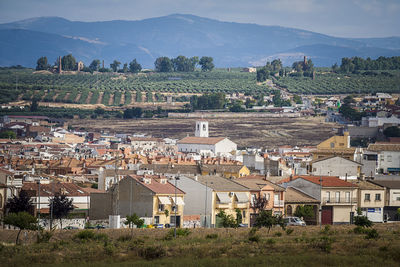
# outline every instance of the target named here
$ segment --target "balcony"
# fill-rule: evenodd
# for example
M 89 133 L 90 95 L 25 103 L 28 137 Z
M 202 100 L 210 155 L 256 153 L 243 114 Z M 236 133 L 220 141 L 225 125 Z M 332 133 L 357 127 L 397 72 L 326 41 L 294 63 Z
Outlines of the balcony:
M 225 203 L 218 201 L 216 203 L 216 208 L 229 208 L 229 207 L 231 203 Z
M 274 207 L 284 207 L 284 201 L 282 200 L 274 200 Z
M 351 198 L 353 199 L 347 198 L 338 198 L 340 199 L 332 198 L 323 198 L 322 203 L 324 205 L 348 205 L 352 204 L 353 205 L 357 204 L 357 198 Z
M 243 209 L 248 207 L 248 202 L 235 202 L 234 207 L 237 208 L 241 209 L 241 208 Z

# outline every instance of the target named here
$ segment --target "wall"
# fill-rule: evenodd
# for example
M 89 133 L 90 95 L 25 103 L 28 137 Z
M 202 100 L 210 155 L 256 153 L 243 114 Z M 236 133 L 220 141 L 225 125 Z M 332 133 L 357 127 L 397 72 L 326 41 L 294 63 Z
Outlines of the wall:
M 108 219 L 108 216 L 112 214 L 112 197 L 111 193 L 91 193 L 91 200 L 90 205 L 89 216 L 91 220 L 106 219 Z
M 207 187 L 199 182 L 184 176 L 180 176 L 180 180 L 177 180 L 177 187 L 186 193 L 184 200 L 185 202 L 185 207 L 184 214 L 189 216 L 190 215 L 204 215 L 206 211 L 207 215 L 211 214 L 212 203 L 212 197 L 213 191 L 211 187 Z M 204 220 L 200 223 L 204 226 Z M 206 193 L 207 195 L 207 205 L 206 202 Z
M 137 182 L 131 178 L 124 178 L 119 183 L 120 188 L 119 193 L 119 214 L 123 217 L 135 213 L 140 217 L 153 217 L 153 199 L 154 193 L 148 189 L 143 185 Z
M 215 145 L 215 152 L 216 154 L 221 153 L 229 153 L 232 151 L 236 151 L 237 149 L 237 145 L 233 142 L 226 138 L 225 139 L 219 142 Z
M 335 157 L 312 163 L 312 171 L 313 175 L 334 176 L 338 176 L 342 177 L 349 176 L 353 176 L 358 177 L 361 169 L 360 165 L 354 162 L 344 159 L 340 157 Z
M 351 210 L 350 206 L 334 206 L 333 209 L 333 223 L 349 223 L 350 221 L 350 214 Z M 355 211 L 354 207 L 353 210 L 354 211 Z

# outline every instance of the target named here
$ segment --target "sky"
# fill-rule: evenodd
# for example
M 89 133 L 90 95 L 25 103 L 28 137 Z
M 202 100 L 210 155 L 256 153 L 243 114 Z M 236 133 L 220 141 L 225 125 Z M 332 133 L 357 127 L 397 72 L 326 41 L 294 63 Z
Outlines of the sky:
M 379 37 L 400 36 L 400 0 L 139 0 L 8 0 L 0 0 L 0 24 L 30 18 L 44 16 L 56 16 L 76 21 L 138 20 L 178 13 L 183 14 L 190 14 L 224 21 L 246 23 L 254 23 L 262 25 L 276 25 L 307 30 L 339 37 Z

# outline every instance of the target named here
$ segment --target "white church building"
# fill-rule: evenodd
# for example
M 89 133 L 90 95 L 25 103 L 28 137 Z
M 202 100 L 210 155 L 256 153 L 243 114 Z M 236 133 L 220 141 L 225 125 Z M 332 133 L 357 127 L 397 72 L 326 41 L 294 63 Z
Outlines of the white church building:
M 220 156 L 237 150 L 237 144 L 225 137 L 209 137 L 208 130 L 208 121 L 197 121 L 196 123 L 195 136 L 193 137 L 188 136 L 182 139 L 177 142 L 179 152 L 196 153 L 206 155 L 216 155 Z

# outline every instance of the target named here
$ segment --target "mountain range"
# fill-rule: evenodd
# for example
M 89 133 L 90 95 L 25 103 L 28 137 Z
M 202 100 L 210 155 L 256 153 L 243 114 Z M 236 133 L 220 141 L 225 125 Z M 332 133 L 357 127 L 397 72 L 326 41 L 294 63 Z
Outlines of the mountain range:
M 58 17 L 42 17 L 29 19 L 8 23 L 0 24 L 0 66 L 21 65 L 35 68 L 37 59 L 42 56 L 47 56 L 49 63 L 53 63 L 57 57 L 72 53 L 76 59 L 88 64 L 94 59 L 104 60 L 107 67 L 115 59 L 123 63 L 128 63 L 134 58 L 146 68 L 153 68 L 155 59 L 160 56 L 175 57 L 181 54 L 188 57 L 195 56 L 210 56 L 214 58 L 214 62 L 217 67 L 233 67 L 260 66 L 276 58 L 280 58 L 284 65 L 289 65 L 305 56 L 311 58 L 316 66 L 330 66 L 335 63 L 340 64 L 342 57 L 350 57 L 355 56 L 376 58 L 380 56 L 400 56 L 400 37 L 376 38 L 341 38 L 299 29 L 276 26 L 265 26 L 253 24 L 226 22 L 185 14 L 174 14 L 166 16 L 134 21 L 124 21 L 120 20 L 96 22 L 87 22 L 71 21 Z

